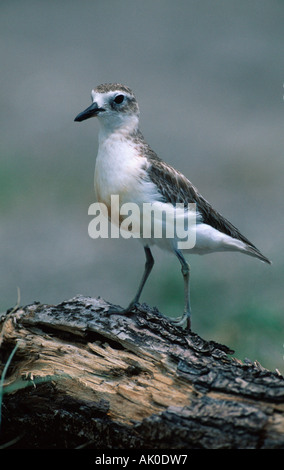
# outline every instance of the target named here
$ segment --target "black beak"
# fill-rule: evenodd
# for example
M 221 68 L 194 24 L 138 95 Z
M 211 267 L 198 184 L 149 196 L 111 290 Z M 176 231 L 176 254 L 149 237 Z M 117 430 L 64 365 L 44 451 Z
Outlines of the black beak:
M 99 108 L 97 103 L 95 101 L 94 103 L 82 112 L 77 115 L 74 120 L 75 121 L 79 122 L 96 116 L 101 112 L 106 110 L 103 108 Z

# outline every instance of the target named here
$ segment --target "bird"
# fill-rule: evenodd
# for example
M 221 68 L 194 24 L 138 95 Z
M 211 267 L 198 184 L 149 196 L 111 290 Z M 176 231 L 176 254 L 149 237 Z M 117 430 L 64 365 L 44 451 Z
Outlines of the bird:
M 195 206 L 194 245 L 188 249 L 183 249 L 175 232 L 171 238 L 153 236 L 152 231 L 148 237 L 139 237 L 144 249 L 146 260 L 143 275 L 135 295 L 127 307 L 115 309 L 113 313 L 127 314 L 135 311 L 138 306 L 142 291 L 154 265 L 154 259 L 151 248 L 156 245 L 174 254 L 180 263 L 184 286 L 184 308 L 181 317 L 170 319 L 174 324 L 190 331 L 191 327 L 190 283 L 190 266 L 185 257 L 189 254 L 206 254 L 216 252 L 239 252 L 257 258 L 266 264 L 271 264 L 270 260 L 265 256 L 228 220 L 219 213 L 200 193 L 187 177 L 160 158 L 146 141 L 139 127 L 139 106 L 135 95 L 129 87 L 120 83 L 107 83 L 96 86 L 91 92 L 92 104 L 76 116 L 74 120 L 80 122 L 90 118 L 96 117 L 99 123 L 98 144 L 94 180 L 97 200 L 106 206 L 108 216 L 111 220 L 111 196 L 118 195 L 120 207 L 125 203 L 135 203 L 142 209 L 144 204 L 157 205 L 163 210 L 173 210 L 180 205 L 187 207 Z M 122 223 L 124 217 L 119 217 L 118 224 Z

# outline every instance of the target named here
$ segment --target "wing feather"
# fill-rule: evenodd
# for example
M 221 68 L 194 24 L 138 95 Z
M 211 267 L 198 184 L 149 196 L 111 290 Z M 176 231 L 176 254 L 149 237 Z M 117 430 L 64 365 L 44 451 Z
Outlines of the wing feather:
M 271 264 L 271 262 L 230 222 L 212 207 L 210 203 L 205 199 L 184 175 L 160 159 L 152 149 L 145 143 L 147 147 L 147 157 L 150 164 L 147 170 L 148 177 L 157 187 L 165 202 L 169 202 L 173 204 L 182 203 L 185 205 L 189 203 L 196 203 L 198 212 L 201 216 L 203 223 L 210 225 L 219 231 L 231 237 L 239 240 L 246 244 L 251 251 L 264 262 Z

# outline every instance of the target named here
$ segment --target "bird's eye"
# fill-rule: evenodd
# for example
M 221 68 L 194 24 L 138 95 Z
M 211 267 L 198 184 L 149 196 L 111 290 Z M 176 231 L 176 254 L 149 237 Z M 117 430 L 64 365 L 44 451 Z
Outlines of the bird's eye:
M 121 104 L 124 100 L 124 95 L 120 94 L 121 95 L 117 95 L 114 100 L 115 103 L 117 104 Z

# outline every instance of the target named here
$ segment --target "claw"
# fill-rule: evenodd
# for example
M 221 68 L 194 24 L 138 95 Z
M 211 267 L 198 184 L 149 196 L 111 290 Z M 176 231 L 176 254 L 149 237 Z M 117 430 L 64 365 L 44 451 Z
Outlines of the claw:
M 186 312 L 187 313 L 184 313 L 182 317 L 174 318 L 176 319 L 171 319 L 171 322 L 176 326 L 185 327 L 189 332 L 191 329 L 191 319 L 190 315 Z
M 123 308 L 118 306 L 116 307 L 113 306 L 109 308 L 108 313 L 111 314 L 126 315 L 130 315 L 134 313 L 133 309 L 139 305 L 135 303 L 131 303 L 127 308 L 123 309 Z

